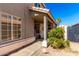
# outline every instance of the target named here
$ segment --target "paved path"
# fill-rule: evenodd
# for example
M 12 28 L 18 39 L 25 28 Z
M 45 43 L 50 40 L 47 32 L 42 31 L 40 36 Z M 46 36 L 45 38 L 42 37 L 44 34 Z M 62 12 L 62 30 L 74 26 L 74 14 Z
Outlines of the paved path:
M 70 48 L 63 49 L 59 50 L 61 49 L 53 49 L 52 47 L 48 47 L 46 50 L 49 52 L 46 54 L 43 52 L 44 48 L 42 48 L 32 55 L 35 56 L 79 56 L 79 51 L 78 53 L 79 49 L 79 43 L 73 42 L 70 43 Z
M 70 47 L 72 51 L 76 51 L 79 52 L 79 42 L 70 42 Z
M 32 56 L 79 56 L 79 52 L 76 52 L 77 50 L 79 50 L 79 43 L 71 42 L 70 44 L 72 44 L 70 45 L 71 46 L 70 48 L 71 48 L 71 50 L 70 49 L 61 49 L 61 50 L 60 49 L 54 49 L 52 47 L 49 46 L 48 48 L 45 49 L 49 52 L 46 54 L 43 51 L 45 50 L 44 48 L 41 47 L 41 41 L 35 42 L 34 44 L 30 45 L 30 46 L 26 47 L 16 52 L 16 53 L 14 53 L 9 56 L 30 56 L 31 54 Z M 71 51 L 72 50 L 72 51 Z
M 62 50 L 54 49 L 50 47 L 47 48 L 48 53 L 46 54 L 42 52 L 43 49 L 38 50 L 35 54 L 32 55 L 34 56 L 79 56 L 79 53 L 70 51 L 71 50 L 64 49 Z
M 29 56 L 33 54 L 33 53 L 41 48 L 41 41 L 38 41 L 34 43 L 29 46 L 26 47 L 20 50 L 15 53 L 8 55 L 11 56 Z

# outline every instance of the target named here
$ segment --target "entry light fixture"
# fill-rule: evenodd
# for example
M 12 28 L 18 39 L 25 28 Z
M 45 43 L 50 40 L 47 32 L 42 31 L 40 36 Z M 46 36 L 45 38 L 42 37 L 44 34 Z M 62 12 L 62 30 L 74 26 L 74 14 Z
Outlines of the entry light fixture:
M 34 14 L 34 16 L 38 16 L 40 14 Z

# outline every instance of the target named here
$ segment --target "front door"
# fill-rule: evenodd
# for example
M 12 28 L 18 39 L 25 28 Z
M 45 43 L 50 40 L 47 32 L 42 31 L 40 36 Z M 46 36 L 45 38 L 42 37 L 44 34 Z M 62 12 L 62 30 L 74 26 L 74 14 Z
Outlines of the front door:
M 34 34 L 36 38 L 36 39 L 40 39 L 40 24 L 38 22 L 34 22 Z

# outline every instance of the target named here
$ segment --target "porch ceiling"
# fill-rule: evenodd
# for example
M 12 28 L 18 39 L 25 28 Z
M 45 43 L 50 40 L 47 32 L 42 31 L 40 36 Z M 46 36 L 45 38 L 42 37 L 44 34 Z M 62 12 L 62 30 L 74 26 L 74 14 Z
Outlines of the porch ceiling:
M 53 24 L 57 24 L 53 17 L 51 16 L 50 12 L 45 11 L 47 12 L 37 9 L 31 8 L 32 9 L 28 9 L 33 12 L 35 13 L 33 14 L 39 14 L 41 16 L 36 16 L 35 18 L 40 20 L 43 21 L 43 16 L 46 15 L 49 19 L 48 20 Z
M 43 23 L 43 16 L 45 15 L 41 14 L 34 13 L 34 17 L 33 15 L 34 20 L 38 22 Z M 35 15 L 36 15 L 36 16 L 35 17 Z

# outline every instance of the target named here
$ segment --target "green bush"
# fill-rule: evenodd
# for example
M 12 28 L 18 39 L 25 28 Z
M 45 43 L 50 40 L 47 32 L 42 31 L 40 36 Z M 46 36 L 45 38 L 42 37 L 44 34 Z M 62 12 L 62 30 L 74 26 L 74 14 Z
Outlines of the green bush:
M 64 47 L 63 42 L 65 40 L 54 38 L 55 37 L 50 37 L 52 38 L 49 38 L 48 42 L 51 47 L 56 48 L 60 48 Z
M 64 47 L 70 47 L 70 43 L 69 40 L 65 40 L 67 41 L 64 41 Z
M 57 30 L 53 29 L 49 31 L 48 34 L 48 38 L 52 37 L 56 37 L 56 31 Z
M 62 39 L 59 39 L 52 37 L 50 38 L 49 38 L 48 42 L 50 46 L 56 49 L 57 48 L 63 48 L 71 46 L 70 45 L 70 44 L 69 40 L 66 41 Z
M 54 41 L 51 46 L 54 48 L 59 48 L 63 47 L 63 43 L 62 40 L 57 39 L 57 40 Z
M 56 48 L 63 48 L 71 46 L 70 45 L 69 40 L 65 41 L 63 35 L 64 37 L 64 30 L 61 29 L 63 28 L 58 28 L 50 30 L 50 32 L 48 32 L 48 42 L 51 47 Z
M 65 38 L 64 37 L 63 34 L 64 36 L 64 30 L 61 28 L 56 28 L 56 38 L 61 39 Z
M 54 37 L 50 37 L 48 40 L 48 42 L 50 45 L 56 40 L 58 39 Z
M 55 37 L 59 39 L 63 39 L 64 31 L 62 28 L 56 28 L 55 30 L 55 28 L 51 30 L 48 32 L 48 38 L 53 37 Z

